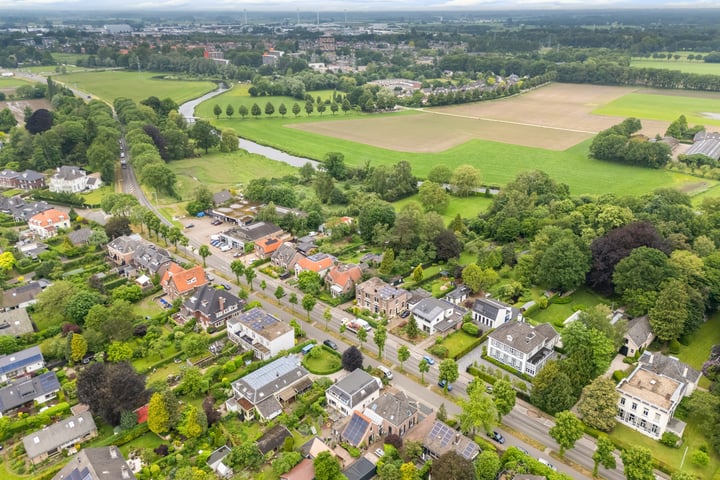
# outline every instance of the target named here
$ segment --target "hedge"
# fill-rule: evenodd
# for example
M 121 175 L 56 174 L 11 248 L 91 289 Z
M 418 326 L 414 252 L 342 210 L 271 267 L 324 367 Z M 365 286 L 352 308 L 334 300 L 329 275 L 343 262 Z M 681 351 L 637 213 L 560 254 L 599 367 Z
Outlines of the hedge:
M 489 330 L 481 336 L 475 341 L 473 342 L 464 349 L 458 352 L 453 358 L 455 360 L 459 359 L 483 343 L 484 343 L 488 336 L 492 330 Z
M 530 376 L 519 371 L 502 363 L 484 353 L 481 358 L 512 374 L 529 382 L 532 382 L 533 380 Z
M 124 285 L 128 282 L 127 278 L 117 278 L 119 279 L 113 280 L 104 284 L 106 290 L 109 292 L 119 287 Z
M 99 446 L 111 446 L 109 445 L 121 446 L 130 442 L 140 437 L 149 432 L 149 428 L 147 422 L 139 424 L 134 427 L 119 434 L 109 436 L 101 442 Z
M 490 374 L 479 369 L 479 368 L 472 366 L 467 366 L 466 372 L 474 376 L 479 378 L 492 385 L 499 379 Z
M 155 363 L 150 365 L 142 370 L 138 370 L 138 373 L 143 374 L 150 372 L 154 369 L 157 369 L 163 367 L 168 364 L 172 362 L 183 354 L 182 352 L 178 352 L 178 353 L 163 359 Z
M 47 469 L 43 470 L 43 472 L 39 474 L 33 474 L 33 480 L 50 480 L 66 465 L 61 463 L 61 464 L 52 466 Z
M 37 261 L 39 262 L 32 262 L 26 266 L 22 266 L 18 263 L 17 262 L 14 268 L 20 274 L 24 275 L 30 272 L 34 271 L 40 266 L 41 262 Z

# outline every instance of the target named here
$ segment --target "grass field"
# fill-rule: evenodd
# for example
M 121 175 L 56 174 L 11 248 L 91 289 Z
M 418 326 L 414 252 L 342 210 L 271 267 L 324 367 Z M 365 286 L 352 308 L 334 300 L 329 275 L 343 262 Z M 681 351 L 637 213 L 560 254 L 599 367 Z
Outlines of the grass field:
M 696 124 L 720 127 L 720 118 L 709 118 L 708 114 L 720 114 L 720 94 L 708 92 L 685 92 L 645 89 L 641 89 L 634 93 L 628 94 L 594 110 L 593 114 L 623 117 L 633 117 L 665 121 L 673 121 L 681 115 L 685 115 L 690 126 Z
M 90 93 L 110 103 L 117 97 L 127 97 L 139 101 L 154 95 L 160 98 L 171 98 L 178 103 L 182 103 L 200 96 L 216 88 L 214 83 L 207 81 L 166 80 L 161 78 L 163 74 L 148 72 L 104 71 L 96 72 L 71 73 L 54 77 L 57 81 Z
M 465 218 L 472 218 L 486 211 L 492 202 L 492 198 L 487 198 L 482 196 L 470 197 L 459 197 L 451 196 L 449 205 L 447 211 L 441 214 L 447 225 L 458 214 Z M 396 211 L 400 211 L 404 206 L 412 202 L 421 203 L 418 195 L 413 195 L 393 203 Z
M 227 118 L 224 113 L 226 109 L 227 105 L 232 105 L 235 111 L 233 118 L 240 118 L 238 111 L 238 107 L 244 105 L 250 110 L 253 104 L 257 103 L 261 107 L 262 113 L 261 117 L 265 117 L 265 107 L 268 102 L 272 103 L 275 108 L 275 112 L 274 116 L 279 118 L 278 109 L 281 103 L 284 103 L 288 111 L 286 118 L 294 117 L 291 110 L 295 102 L 301 107 L 301 112 L 300 117 L 307 117 L 304 109 L 305 101 L 296 99 L 288 96 L 267 96 L 251 97 L 248 92 L 250 84 L 234 84 L 231 89 L 200 104 L 196 110 L 196 116 L 215 120 L 213 109 L 215 105 L 219 105 L 222 109 L 223 113 L 219 119 Z M 321 97 L 323 100 L 332 98 L 332 90 L 311 91 L 313 98 Z M 324 117 L 332 115 L 328 107 Z M 320 113 L 314 112 L 311 117 L 320 117 Z M 250 114 L 247 118 L 251 118 Z
M 638 68 L 651 68 L 658 69 L 675 70 L 687 73 L 703 74 L 720 75 L 720 64 L 716 63 L 709 63 L 687 60 L 687 53 L 680 53 L 683 57 L 677 61 L 673 60 L 664 60 L 648 58 L 641 58 L 635 57 L 631 59 L 631 67 Z
M 556 326 L 561 327 L 566 319 L 578 310 L 589 308 L 601 303 L 605 303 L 605 300 L 588 288 L 583 286 L 577 290 L 572 294 L 570 302 L 565 304 L 551 303 L 545 310 L 539 310 L 530 317 L 534 321 L 538 323 L 550 323 Z
M 33 82 L 27 80 L 22 77 L 0 77 L 0 90 L 16 89 L 17 88 L 24 85 L 32 84 Z
M 682 345 L 678 358 L 682 361 L 699 370 L 701 369 L 705 361 L 707 361 L 711 350 L 714 345 L 720 344 L 720 313 L 716 313 L 695 332 L 691 335 L 688 342 L 689 346 Z
M 443 341 L 442 345 L 448 349 L 448 358 L 454 358 L 454 356 L 471 345 L 478 338 L 468 334 L 462 330 L 457 330 L 446 337 Z

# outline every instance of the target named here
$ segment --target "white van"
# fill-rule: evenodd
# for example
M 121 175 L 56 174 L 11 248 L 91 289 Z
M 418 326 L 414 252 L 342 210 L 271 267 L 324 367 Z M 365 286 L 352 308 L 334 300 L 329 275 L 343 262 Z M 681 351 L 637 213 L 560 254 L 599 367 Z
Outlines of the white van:
M 221 238 L 219 234 L 212 234 L 214 235 L 210 235 L 210 240 L 213 241 L 220 240 Z
M 229 245 L 224 245 L 220 247 L 220 251 L 222 252 L 226 252 L 230 250 L 231 250 L 232 247 Z
M 392 379 L 393 377 L 391 370 L 386 367 L 382 365 L 381 364 L 378 368 L 384 375 L 388 380 Z

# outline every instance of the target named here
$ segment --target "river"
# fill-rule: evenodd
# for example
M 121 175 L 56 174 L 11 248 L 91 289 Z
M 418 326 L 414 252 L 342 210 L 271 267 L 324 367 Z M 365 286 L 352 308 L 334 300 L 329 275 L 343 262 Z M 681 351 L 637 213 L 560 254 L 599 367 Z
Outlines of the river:
M 301 157 L 295 156 L 274 148 L 262 145 L 246 139 L 240 138 L 239 143 L 239 147 L 251 153 L 260 155 L 272 160 L 282 162 L 297 167 L 301 167 L 308 162 L 316 168 L 320 165 L 317 161 Z M 219 88 L 200 97 L 189 101 L 183 104 L 179 108 L 179 113 L 185 117 L 190 122 L 194 121 L 194 115 L 195 109 L 199 104 L 228 90 L 223 83 Z

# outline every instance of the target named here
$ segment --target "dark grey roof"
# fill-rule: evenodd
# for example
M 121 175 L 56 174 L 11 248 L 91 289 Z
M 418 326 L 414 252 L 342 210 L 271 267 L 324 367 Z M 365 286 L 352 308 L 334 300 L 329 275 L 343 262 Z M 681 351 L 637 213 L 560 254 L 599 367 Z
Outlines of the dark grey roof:
M 305 378 L 309 375 L 308 371 L 301 365 L 300 358 L 296 355 L 290 355 L 280 358 L 237 380 L 232 384 L 235 391 L 244 397 L 254 405 L 276 394 L 286 388 Z
M 207 463 L 211 468 L 211 469 L 215 470 L 217 464 L 225 458 L 231 451 L 231 450 L 227 445 L 223 445 L 215 450 L 210 456 L 207 461 Z
M 386 393 L 370 404 L 367 408 L 393 425 L 400 425 L 417 413 L 417 403 L 409 400 L 405 393 L 398 392 L 394 394 Z
M 233 198 L 232 194 L 227 190 L 223 190 L 214 194 L 213 195 L 213 202 L 216 206 L 225 203 L 229 201 Z
M 33 170 L 28 169 L 18 175 L 23 181 L 31 182 L 36 181 L 42 179 L 44 179 L 44 174 L 38 172 Z
M 350 419 L 342 432 L 342 439 L 348 442 L 355 447 L 359 447 L 369 428 L 372 422 L 369 418 L 357 411 L 354 411 Z
M 0 356 L 0 374 L 6 374 L 23 368 L 39 361 L 43 361 L 44 359 L 40 349 L 38 346 L 34 346 L 15 353 Z
M 557 332 L 547 323 L 534 327 L 527 323 L 523 322 L 512 321 L 503 324 L 494 330 L 489 336 L 502 344 L 510 346 L 516 350 L 523 353 L 528 354 L 548 340 L 553 337 L 558 336 Z
M 1 389 L 0 390 L 0 412 L 5 412 L 20 406 L 46 394 L 59 391 L 60 385 L 55 372 L 48 372 L 38 376 L 17 381 Z
M 374 477 L 376 473 L 376 466 L 365 457 L 361 457 L 351 464 L 342 472 L 347 478 L 347 480 L 368 480 Z
M 0 335 L 17 336 L 27 333 L 33 332 L 33 328 L 32 323 L 26 309 L 24 308 L 18 308 L 5 311 L 0 311 Z
M 274 263 L 283 265 L 287 265 L 297 253 L 295 246 L 291 243 L 285 242 L 272 254 L 271 258 Z
M 57 170 L 53 177 L 54 178 L 65 180 L 73 180 L 81 177 L 86 176 L 86 171 L 79 167 L 75 166 L 60 166 Z
M 103 447 L 82 449 L 69 463 L 51 479 L 54 480 L 135 480 L 136 478 L 119 449 L 115 445 L 107 447 Z
M 700 372 L 672 356 L 667 356 L 654 352 L 645 351 L 641 356 L 638 363 L 645 369 L 653 372 L 659 375 L 663 375 L 681 383 L 685 383 L 689 382 L 696 383 L 700 376 Z
M 152 273 L 157 273 L 162 266 L 172 261 L 172 258 L 170 254 L 167 250 L 160 248 L 153 244 L 139 244 L 136 249 L 132 261 L 138 268 L 142 268 Z
M 25 222 L 35 215 L 52 208 L 48 203 L 44 201 L 27 203 L 25 201 L 21 196 L 15 196 L 8 198 L 0 195 L 0 212 L 6 213 L 13 216 L 13 220 Z
M 412 310 L 413 314 L 421 318 L 430 320 L 444 315 L 445 310 L 451 308 L 455 308 L 455 305 L 443 300 L 440 300 L 433 297 L 427 297 L 419 301 Z
M 695 134 L 693 145 L 686 151 L 686 155 L 701 154 L 716 160 L 720 160 L 720 133 L 702 131 Z
M 380 380 L 372 376 L 363 370 L 358 368 L 341 379 L 331 386 L 328 390 L 338 397 L 344 404 L 352 408 L 359 404 L 371 394 L 380 389 L 381 385 Z
M 262 417 L 267 419 L 271 419 L 278 415 L 278 414 L 282 412 L 282 406 L 279 402 L 274 396 L 271 396 L 257 404 L 255 406 Z
M 199 312 L 210 319 L 211 322 L 217 322 L 228 316 L 236 313 L 242 309 L 246 302 L 228 291 L 215 288 L 208 284 L 204 284 L 195 291 L 183 304 L 183 308 L 193 312 Z
M 135 252 L 140 245 L 143 245 L 140 237 L 135 235 L 127 236 L 123 235 L 114 239 L 108 243 L 108 247 L 113 249 L 121 253 L 131 253 Z
M 630 338 L 637 345 L 642 345 L 647 339 L 650 333 L 652 333 L 652 329 L 650 325 L 648 315 L 634 318 L 628 322 L 626 336 Z
M 256 442 L 259 450 L 264 454 L 277 449 L 282 446 L 286 438 L 293 436 L 286 427 L 282 425 L 276 425 L 263 434 L 263 436 Z
M 456 300 L 460 300 L 467 297 L 472 291 L 470 288 L 464 285 L 461 285 L 456 288 L 445 295 L 445 299 L 446 298 L 451 301 Z
M 225 235 L 239 239 L 243 241 L 254 241 L 273 234 L 278 234 L 282 232 L 282 229 L 276 225 L 269 222 L 258 222 L 247 225 L 238 226 L 228 231 L 224 232 Z
M 373 277 L 358 286 L 363 292 L 372 289 L 382 298 L 386 300 L 403 296 L 410 297 L 410 292 L 404 289 L 399 289 L 392 286 L 377 277 Z
M 443 422 L 436 420 L 423 442 L 423 446 L 432 453 L 433 456 L 438 457 L 449 451 L 454 450 L 463 457 L 471 461 L 479 454 L 480 450 L 479 446 L 473 441 L 458 432 Z
M 85 227 L 75 230 L 68 233 L 67 236 L 70 241 L 73 245 L 82 245 L 87 243 L 89 238 L 92 233 L 92 229 Z
M 78 415 L 67 418 L 24 437 L 23 442 L 24 446 L 29 458 L 34 458 L 77 439 L 81 438 L 96 430 L 96 425 L 89 410 Z

